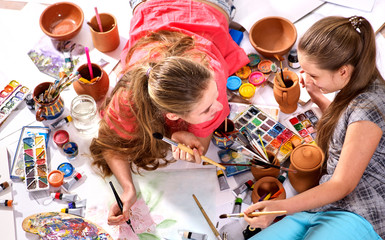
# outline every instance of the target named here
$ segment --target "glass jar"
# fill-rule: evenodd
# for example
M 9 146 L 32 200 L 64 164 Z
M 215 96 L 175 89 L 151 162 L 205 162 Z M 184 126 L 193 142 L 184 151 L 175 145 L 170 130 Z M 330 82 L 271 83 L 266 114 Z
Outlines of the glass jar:
M 75 128 L 80 132 L 86 134 L 95 133 L 98 128 L 98 119 L 96 118 L 97 114 L 97 106 L 95 100 L 91 96 L 87 95 L 79 95 L 72 100 L 71 105 L 71 114 Z

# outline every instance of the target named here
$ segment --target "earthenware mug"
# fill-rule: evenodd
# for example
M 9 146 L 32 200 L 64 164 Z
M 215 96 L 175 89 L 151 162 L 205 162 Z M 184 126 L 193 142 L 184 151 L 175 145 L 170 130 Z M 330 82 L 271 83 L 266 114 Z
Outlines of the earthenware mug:
M 102 29 L 104 31 L 100 31 L 97 21 L 96 16 L 93 17 L 90 22 L 92 26 L 90 29 L 93 43 L 96 49 L 97 49 L 101 52 L 109 52 L 115 50 L 120 44 L 120 40 L 116 18 L 112 14 L 106 13 L 99 13 Z
M 95 101 L 98 101 L 104 98 L 109 88 L 109 79 L 108 75 L 98 64 L 92 63 L 93 76 L 95 80 L 93 82 L 90 76 L 88 65 L 86 64 L 81 65 L 77 70 L 80 74 L 81 78 L 73 83 L 74 90 L 79 96 L 84 94 L 89 95 L 94 98 Z
M 288 70 L 284 69 L 283 73 L 284 79 L 282 80 L 286 83 L 284 84 L 288 87 L 281 87 L 278 81 L 275 76 L 274 79 L 274 86 L 273 90 L 274 96 L 276 100 L 279 105 L 280 110 L 284 113 L 289 114 L 294 112 L 297 108 L 300 95 L 300 92 L 299 79 L 296 73 Z
M 52 120 L 57 118 L 63 113 L 64 109 L 64 103 L 62 99 L 59 94 L 53 99 L 49 102 L 43 102 L 39 100 L 39 96 L 45 92 L 49 87 L 49 86 L 54 83 L 48 82 L 43 82 L 36 86 L 33 92 L 33 99 L 35 103 L 36 115 L 36 121 Z
M 312 144 L 303 144 L 293 149 L 290 158 L 291 163 L 289 168 L 298 171 L 295 173 L 291 171 L 288 173 L 288 177 L 293 188 L 299 193 L 317 185 L 321 176 L 322 171 L 322 167 L 324 160 L 324 154 L 321 149 L 317 146 Z

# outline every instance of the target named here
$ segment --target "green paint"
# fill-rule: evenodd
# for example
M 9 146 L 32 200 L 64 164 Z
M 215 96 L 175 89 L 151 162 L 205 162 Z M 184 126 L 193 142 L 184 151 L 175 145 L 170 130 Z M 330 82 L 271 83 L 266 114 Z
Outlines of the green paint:
M 155 201 L 154 203 L 150 208 L 150 212 L 152 212 L 158 205 L 161 201 L 164 193 L 163 191 L 161 192 L 160 193 L 158 197 Z
M 153 234 L 149 233 L 141 233 L 136 235 L 138 236 L 140 240 L 161 240 L 161 238 Z
M 160 223 L 155 227 L 159 228 L 168 228 L 177 223 L 177 221 L 172 219 L 166 219 Z

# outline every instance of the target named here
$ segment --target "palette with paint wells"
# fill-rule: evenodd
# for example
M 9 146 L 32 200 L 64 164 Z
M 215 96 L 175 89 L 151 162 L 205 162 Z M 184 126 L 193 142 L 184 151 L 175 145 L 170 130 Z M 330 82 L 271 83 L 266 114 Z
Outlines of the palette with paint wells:
M 313 143 L 316 137 L 316 124 L 318 123 L 320 114 L 315 108 L 314 108 L 301 112 L 297 113 L 293 116 L 292 116 L 285 120 L 287 122 L 288 126 L 292 126 L 298 134 L 299 135 L 303 138 L 306 143 Z
M 10 175 L 12 179 L 18 180 L 30 178 L 29 182 L 32 182 L 37 179 L 37 188 L 34 189 L 39 190 L 39 182 L 41 179 L 41 187 L 45 188 L 44 187 L 45 180 L 43 172 L 49 172 L 49 163 L 46 149 L 48 142 L 50 130 L 48 127 L 36 126 L 24 126 L 21 131 L 20 137 L 14 157 Z M 26 174 L 27 170 L 29 172 Z M 27 186 L 28 189 L 28 183 Z
M 303 141 L 300 136 L 296 135 L 293 131 L 286 127 L 254 105 L 250 105 L 248 109 L 247 109 L 234 120 L 236 129 L 242 131 L 244 127 L 250 132 L 253 138 L 257 140 L 258 144 L 262 146 L 262 143 L 264 147 L 275 154 L 280 163 L 284 162 L 290 155 L 293 149 L 292 141 L 293 142 L 299 143 Z M 260 135 L 262 142 L 258 139 Z
M 0 125 L 9 115 L 25 98 L 30 91 L 31 90 L 27 87 L 22 85 L 18 82 L 14 80 L 12 80 L 9 84 L 5 86 L 3 90 L 0 91 Z
M 48 173 L 47 156 L 45 140 L 45 135 L 35 135 L 33 136 L 29 136 L 22 139 L 23 149 L 23 153 L 25 172 L 25 180 L 26 186 L 28 191 L 32 191 L 45 190 L 49 188 L 48 181 Z
M 231 149 L 225 149 L 218 151 L 219 160 L 223 163 L 242 164 L 249 164 L 249 161 L 246 159 L 244 159 L 243 154 L 239 154 L 238 152 Z M 223 171 L 227 177 L 233 176 L 240 173 L 251 170 L 249 166 L 225 166 L 227 168 Z

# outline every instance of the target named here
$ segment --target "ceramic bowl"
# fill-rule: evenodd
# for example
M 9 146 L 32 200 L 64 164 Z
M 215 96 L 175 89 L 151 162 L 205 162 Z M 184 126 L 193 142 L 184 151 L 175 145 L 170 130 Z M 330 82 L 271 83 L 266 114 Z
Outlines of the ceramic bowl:
M 63 41 L 71 39 L 77 35 L 81 29 L 84 19 L 84 14 L 81 8 L 74 3 L 66 2 L 58 2 L 48 6 L 42 13 L 40 17 L 39 23 L 42 30 L 46 35 L 55 40 Z
M 249 32 L 249 38 L 250 42 L 255 49 L 262 55 L 267 58 L 272 57 L 276 54 L 283 56 L 288 53 L 296 41 L 297 37 L 297 31 L 293 23 L 287 19 L 281 17 L 275 16 L 265 17 L 254 23 Z
M 254 203 L 258 202 L 261 198 L 262 197 L 270 193 L 270 194 L 274 195 L 277 191 L 281 190 L 282 192 L 279 196 L 274 199 L 286 199 L 286 193 L 284 189 L 283 185 L 277 178 L 268 176 L 260 179 L 254 184 L 254 187 L 251 198 L 252 198 L 252 202 Z M 273 199 L 269 199 L 269 200 L 273 200 Z

